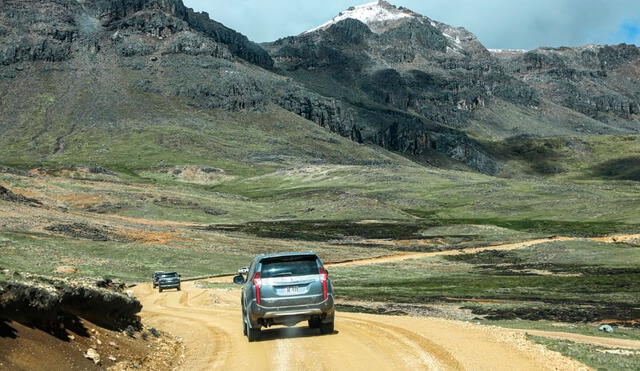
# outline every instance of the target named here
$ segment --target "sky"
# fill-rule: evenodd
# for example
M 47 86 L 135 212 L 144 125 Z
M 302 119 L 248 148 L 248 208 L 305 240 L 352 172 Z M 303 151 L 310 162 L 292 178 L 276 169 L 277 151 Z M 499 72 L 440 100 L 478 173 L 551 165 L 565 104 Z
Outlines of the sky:
M 461 26 L 476 34 L 487 48 L 532 49 L 542 46 L 575 46 L 593 43 L 600 44 L 615 44 L 623 42 L 640 45 L 640 0 L 389 0 L 393 5 L 406 7 L 435 20 L 454 26 Z M 207 11 L 211 18 L 247 36 L 255 42 L 273 41 L 282 37 L 296 35 L 321 24 L 351 6 L 374 1 L 371 0 L 183 0 L 186 5 L 198 11 Z

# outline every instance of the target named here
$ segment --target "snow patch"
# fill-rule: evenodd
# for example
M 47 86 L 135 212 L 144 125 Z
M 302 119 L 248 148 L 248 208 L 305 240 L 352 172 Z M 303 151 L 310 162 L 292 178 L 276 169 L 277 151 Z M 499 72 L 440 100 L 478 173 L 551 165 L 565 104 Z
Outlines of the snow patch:
M 452 41 L 451 48 L 447 47 L 447 51 L 454 51 L 456 52 L 463 49 L 462 41 L 459 34 L 456 33 L 455 35 L 448 32 L 454 31 L 455 32 L 456 31 L 450 28 L 446 28 L 446 29 L 441 31 L 443 35 Z
M 523 49 L 489 49 L 487 50 L 491 53 L 523 53 L 527 52 L 527 50 Z
M 317 27 L 302 33 L 305 34 L 309 33 L 330 27 L 332 25 L 349 18 L 358 20 L 368 25 L 407 18 L 416 17 L 415 13 L 405 9 L 395 7 L 383 0 L 374 2 L 352 7 L 341 13 L 329 21 Z

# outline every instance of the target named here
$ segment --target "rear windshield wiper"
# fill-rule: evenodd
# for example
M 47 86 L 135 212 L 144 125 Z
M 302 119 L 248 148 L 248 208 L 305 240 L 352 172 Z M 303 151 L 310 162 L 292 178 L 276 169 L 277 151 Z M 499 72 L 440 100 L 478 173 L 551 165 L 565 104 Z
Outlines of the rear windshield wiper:
M 280 273 L 273 275 L 273 277 L 290 276 L 294 275 L 293 274 L 292 272 L 282 272 L 284 273 Z

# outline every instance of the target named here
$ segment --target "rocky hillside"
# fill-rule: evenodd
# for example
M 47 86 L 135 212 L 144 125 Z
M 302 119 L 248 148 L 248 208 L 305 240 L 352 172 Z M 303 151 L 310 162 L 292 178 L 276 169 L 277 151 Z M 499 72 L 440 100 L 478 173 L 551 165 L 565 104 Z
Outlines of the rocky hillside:
M 141 161 L 173 148 L 187 159 L 173 166 L 198 163 L 223 167 L 219 157 L 253 166 L 252 159 L 271 151 L 261 147 L 258 155 L 231 156 L 226 148 L 239 148 L 233 138 L 213 145 L 218 120 L 234 126 L 262 122 L 291 133 L 312 123 L 357 143 L 374 145 L 406 155 L 414 160 L 449 167 L 478 170 L 491 175 L 500 171 L 501 159 L 484 141 L 526 135 L 622 134 L 638 132 L 637 59 L 638 49 L 630 46 L 554 50 L 542 49 L 526 53 L 491 53 L 468 30 L 452 27 L 383 1 L 353 7 L 313 30 L 260 46 L 212 19 L 184 6 L 181 0 L 26 0 L 6 0 L 0 13 L 0 125 L 6 165 L 27 166 L 59 162 L 79 165 L 112 165 L 124 158 L 124 167 L 140 166 Z M 304 134 L 305 142 L 286 142 L 287 146 L 299 146 L 270 158 L 301 158 L 352 164 L 367 156 L 360 146 L 352 146 L 348 158 L 332 139 L 313 140 L 326 135 Z M 262 131 L 258 136 L 272 147 L 280 135 Z M 96 158 L 95 163 L 85 164 L 86 158 Z M 211 136 L 201 135 L 205 127 Z M 369 161 L 381 161 L 379 155 Z
M 306 80 L 279 75 L 268 52 L 241 35 L 212 20 L 205 14 L 186 8 L 180 0 L 79 1 L 75 0 L 51 1 L 6 1 L 0 17 L 0 85 L 4 93 L 0 110 L 0 127 L 7 133 L 5 146 L 12 164 L 44 163 L 71 153 L 76 148 L 71 139 L 83 133 L 85 143 L 94 140 L 97 147 L 102 139 L 88 136 L 87 132 L 107 128 L 108 134 L 103 129 L 100 135 L 131 134 L 132 120 L 147 125 L 172 116 L 190 115 L 190 110 L 197 109 L 264 113 L 279 107 L 356 142 L 378 144 L 385 148 L 417 156 L 424 154 L 427 160 L 453 158 L 486 172 L 494 172 L 496 164 L 480 145 L 458 130 L 392 106 L 381 106 L 377 109 L 355 104 L 304 85 Z M 187 139 L 195 144 L 200 140 Z
M 403 111 L 412 111 L 429 120 L 453 126 L 461 126 L 467 121 L 474 110 L 485 106 L 490 96 L 497 96 L 518 104 L 535 105 L 540 103 L 533 89 L 504 73 L 488 51 L 481 45 L 474 35 L 461 28 L 453 28 L 434 21 L 405 9 L 395 7 L 384 1 L 351 8 L 326 24 L 296 37 L 290 37 L 265 45 L 270 51 L 279 67 L 286 71 L 307 75 L 301 77 L 311 84 L 321 75 L 330 75 L 333 84 L 339 84 L 351 93 L 356 93 L 372 103 Z M 335 89 L 325 85 L 327 94 Z M 344 94 L 346 99 L 354 94 Z
M 20 62 L 40 60 L 52 62 L 68 60 L 83 50 L 78 50 L 81 43 L 91 52 L 97 52 L 102 48 L 101 37 L 105 31 L 115 32 L 111 38 L 122 56 L 143 55 L 152 54 L 159 47 L 152 39 L 162 40 L 180 34 L 188 39 L 181 38 L 178 43 L 172 44 L 168 51 L 178 52 L 183 51 L 227 57 L 233 55 L 255 64 L 268 68 L 272 66 L 272 60 L 264 50 L 244 36 L 210 19 L 207 13 L 198 13 L 185 7 L 181 1 L 169 0 L 133 0 L 113 1 L 101 0 L 87 1 L 65 0 L 54 1 L 18 0 L 4 2 L 0 30 L 3 40 L 0 56 L 0 64 L 6 65 Z M 183 33 L 195 30 L 207 36 L 210 40 L 199 39 Z
M 536 89 L 539 95 L 552 102 L 580 113 L 605 124 L 610 132 L 625 130 L 637 132 L 640 125 L 640 81 L 640 49 L 632 45 L 621 44 L 614 46 L 604 46 L 592 45 L 575 48 L 542 48 L 527 52 L 511 54 L 498 52 L 494 54 L 509 73 Z M 590 134 L 594 133 L 587 128 L 579 127 L 575 130 Z

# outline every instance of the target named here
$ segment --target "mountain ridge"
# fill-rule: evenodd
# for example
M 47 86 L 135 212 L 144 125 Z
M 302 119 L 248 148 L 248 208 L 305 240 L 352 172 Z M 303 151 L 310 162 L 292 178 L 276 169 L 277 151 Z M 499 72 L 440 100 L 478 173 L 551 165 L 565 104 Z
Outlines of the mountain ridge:
M 54 143 L 94 121 L 91 125 L 128 116 L 116 107 L 130 96 L 180 100 L 197 109 L 221 109 L 227 111 L 266 112 L 273 104 L 357 143 L 379 146 L 408 156 L 419 162 L 496 174 L 500 172 L 500 154 L 487 142 L 522 136 L 544 137 L 557 135 L 626 134 L 639 133 L 639 87 L 632 77 L 639 76 L 638 48 L 632 46 L 538 49 L 529 52 L 491 53 L 465 28 L 452 27 L 382 1 L 352 8 L 377 7 L 393 15 L 390 19 L 372 17 L 375 28 L 345 14 L 310 32 L 259 45 L 240 34 L 183 5 L 181 0 L 78 1 L 74 0 L 24 1 L 8 0 L 0 19 L 0 82 L 5 88 L 0 126 L 11 130 L 28 125 L 27 102 L 34 106 L 41 105 L 41 96 L 49 94 L 54 100 L 67 100 L 69 107 L 53 106 L 44 113 L 42 131 L 58 129 Z M 86 89 L 86 95 L 66 95 L 53 85 L 49 93 L 32 88 L 74 78 L 78 89 Z M 54 145 L 53 154 L 65 152 L 65 145 Z M 25 116 L 22 125 L 8 118 Z M 32 140 L 29 149 L 40 145 Z
M 571 48 L 555 48 L 556 52 L 544 52 L 550 48 L 541 48 L 530 51 L 488 51 L 472 33 L 462 28 L 449 26 L 405 9 L 397 8 L 384 1 L 353 7 L 321 26 L 301 34 L 262 44 L 271 54 L 277 67 L 292 75 L 312 75 L 306 80 L 333 78 L 351 91 L 350 95 L 364 94 L 377 103 L 390 104 L 401 110 L 414 111 L 425 118 L 475 135 L 485 136 L 487 126 L 495 126 L 488 139 L 500 139 L 524 135 L 545 136 L 535 128 L 539 125 L 549 131 L 548 135 L 629 134 L 640 132 L 636 107 L 640 101 L 635 93 L 640 87 L 631 82 L 622 89 L 610 80 L 614 78 L 631 80 L 637 76 L 635 69 L 637 47 L 624 45 Z M 364 9 L 375 15 L 379 9 L 389 9 L 411 15 L 383 22 L 385 27 L 374 31 L 371 26 L 381 22 L 361 22 L 362 14 L 351 15 Z M 486 122 L 486 117 L 493 115 L 512 116 L 516 111 L 525 112 L 526 123 L 514 123 L 505 133 L 500 122 Z M 550 54 L 567 53 L 568 49 L 576 51 L 573 59 L 590 59 L 591 71 L 581 71 L 570 63 Z M 515 107 L 509 112 L 502 112 L 505 106 L 499 100 Z M 555 63 L 553 71 L 541 65 Z M 552 94 L 556 83 L 561 94 Z M 479 128 L 474 127 L 476 121 L 482 121 Z M 425 78 L 416 80 L 416 73 Z

